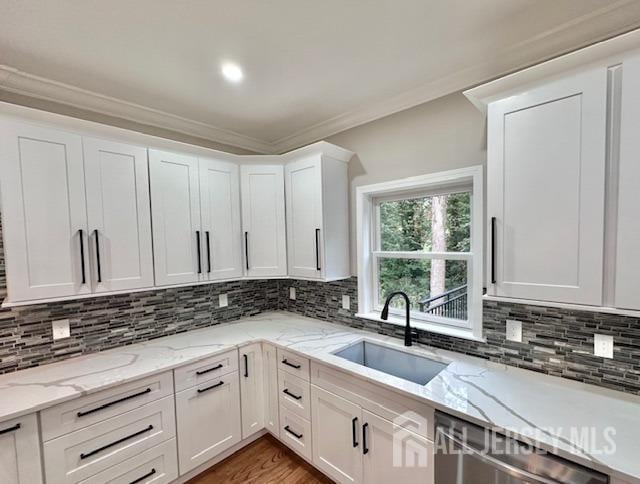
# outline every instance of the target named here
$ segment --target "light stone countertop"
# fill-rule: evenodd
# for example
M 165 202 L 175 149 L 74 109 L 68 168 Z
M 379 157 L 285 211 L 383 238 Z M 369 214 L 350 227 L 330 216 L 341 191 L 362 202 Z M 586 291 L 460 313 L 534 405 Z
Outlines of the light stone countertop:
M 575 461 L 632 482 L 640 482 L 640 397 L 515 368 L 452 352 L 419 345 L 412 346 L 410 351 L 450 364 L 438 376 L 423 386 L 353 363 L 331 354 L 337 350 L 364 339 L 403 349 L 402 340 L 282 312 L 271 312 L 238 321 L 122 347 L 0 376 L 0 421 L 37 411 L 80 396 L 184 365 L 251 342 L 265 341 L 287 348 L 313 360 L 328 364 L 408 396 L 427 402 L 437 409 L 480 425 L 496 428 L 524 438 L 534 439 L 538 446 Z

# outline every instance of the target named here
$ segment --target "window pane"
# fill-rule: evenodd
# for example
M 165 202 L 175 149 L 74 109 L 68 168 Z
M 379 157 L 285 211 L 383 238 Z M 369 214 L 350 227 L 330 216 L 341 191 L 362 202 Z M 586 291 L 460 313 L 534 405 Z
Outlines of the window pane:
M 406 292 L 409 297 L 411 310 L 416 312 L 443 317 L 462 320 L 467 320 L 467 262 L 463 260 L 426 260 L 381 258 L 378 263 L 379 291 L 379 303 L 383 304 L 388 294 L 398 290 Z M 404 309 L 404 301 L 402 297 L 397 297 L 392 300 L 391 308 Z
M 449 194 L 411 199 L 379 202 L 380 218 L 380 249 L 384 251 L 404 251 L 465 252 L 470 251 L 470 217 L 471 195 L 470 191 L 461 193 Z

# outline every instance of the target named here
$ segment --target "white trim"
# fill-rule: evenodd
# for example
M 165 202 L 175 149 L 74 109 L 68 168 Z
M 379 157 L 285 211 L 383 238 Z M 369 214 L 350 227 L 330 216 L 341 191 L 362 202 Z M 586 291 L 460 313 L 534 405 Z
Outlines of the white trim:
M 375 281 L 377 269 L 376 259 L 386 255 L 397 258 L 452 259 L 469 261 L 467 283 L 469 289 L 468 320 L 473 338 L 482 338 L 482 298 L 483 276 L 483 177 L 484 169 L 481 164 L 471 167 L 357 187 L 356 192 L 356 220 L 358 271 L 358 314 L 371 315 L 376 307 Z M 459 186 L 466 181 L 472 186 L 471 211 L 471 252 L 460 253 L 416 252 L 411 251 L 401 252 L 386 252 L 375 250 L 376 229 L 374 219 L 376 202 L 380 197 L 403 192 L 414 193 L 421 189 L 430 189 L 451 186 Z M 416 328 L 425 323 L 430 329 L 434 325 L 415 320 Z M 438 318 L 441 324 L 446 322 Z M 438 327 L 442 326 L 434 323 Z
M 412 328 L 414 328 L 433 333 L 445 335 L 474 341 L 483 342 L 487 341 L 484 337 L 476 335 L 471 329 L 454 327 L 455 326 L 447 326 L 429 322 L 412 320 L 411 323 Z M 395 317 L 391 314 L 388 320 L 382 320 L 377 312 L 368 312 L 366 313 L 357 313 L 355 316 L 359 318 L 366 319 L 382 323 L 387 323 L 398 326 L 404 327 L 406 323 L 403 317 Z
M 500 296 L 484 295 L 482 300 L 487 301 L 501 302 L 544 307 L 552 307 L 577 311 L 584 311 L 611 314 L 640 318 L 640 310 L 631 310 L 612 307 L 583 305 L 582 304 L 562 303 L 550 301 L 531 300 L 519 298 L 513 298 Z

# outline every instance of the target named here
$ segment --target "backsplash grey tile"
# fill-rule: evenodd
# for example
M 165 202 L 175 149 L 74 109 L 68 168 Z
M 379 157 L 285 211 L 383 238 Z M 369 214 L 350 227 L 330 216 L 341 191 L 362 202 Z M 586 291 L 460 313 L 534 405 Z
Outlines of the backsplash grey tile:
M 485 343 L 419 331 L 418 340 L 424 344 L 466 354 L 517 367 L 597 385 L 635 394 L 640 394 L 640 319 L 632 317 L 594 312 L 571 310 L 511 303 L 485 301 L 483 306 Z M 403 336 L 403 328 L 395 325 L 356 318 L 357 281 L 355 277 L 347 280 L 329 283 L 307 281 L 279 280 L 279 309 L 293 312 L 387 335 Z M 614 359 L 606 359 L 593 356 L 593 338 L 594 332 L 614 336 Z M 517 343 L 505 340 L 506 319 L 516 319 L 523 323 L 523 343 Z M 348 311 L 341 308 L 341 298 L 343 294 L 351 296 L 352 309 Z M 289 287 L 296 287 L 296 300 L 289 299 Z

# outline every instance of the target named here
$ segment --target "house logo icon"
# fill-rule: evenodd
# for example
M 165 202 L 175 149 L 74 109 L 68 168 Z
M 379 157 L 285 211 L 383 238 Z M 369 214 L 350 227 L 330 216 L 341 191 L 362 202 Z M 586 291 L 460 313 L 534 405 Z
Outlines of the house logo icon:
M 427 467 L 429 464 L 429 450 L 427 442 L 424 438 L 418 435 L 428 427 L 428 422 L 426 418 L 414 412 L 408 411 L 393 419 L 394 428 L 393 433 L 393 467 Z

